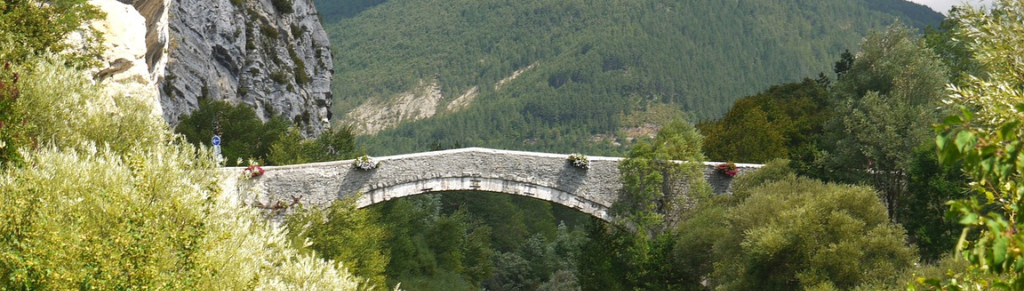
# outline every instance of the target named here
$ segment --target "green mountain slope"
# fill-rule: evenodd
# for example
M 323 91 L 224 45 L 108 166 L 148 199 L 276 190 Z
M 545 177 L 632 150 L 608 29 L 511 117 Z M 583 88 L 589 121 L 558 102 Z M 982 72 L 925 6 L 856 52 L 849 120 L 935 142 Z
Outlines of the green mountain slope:
M 666 116 L 686 112 L 691 118 L 702 119 L 718 117 L 736 99 L 779 83 L 789 82 L 831 71 L 831 65 L 845 48 L 854 50 L 865 32 L 899 21 L 918 27 L 937 23 L 943 16 L 923 6 L 899 0 L 745 0 L 703 1 L 628 0 L 547 0 L 525 1 L 479 0 L 357 1 L 317 0 L 335 52 L 334 116 L 367 133 L 387 128 L 366 142 L 372 155 L 425 150 L 432 147 L 479 146 L 550 151 L 580 150 L 590 153 L 612 153 L 643 129 L 650 107 Z

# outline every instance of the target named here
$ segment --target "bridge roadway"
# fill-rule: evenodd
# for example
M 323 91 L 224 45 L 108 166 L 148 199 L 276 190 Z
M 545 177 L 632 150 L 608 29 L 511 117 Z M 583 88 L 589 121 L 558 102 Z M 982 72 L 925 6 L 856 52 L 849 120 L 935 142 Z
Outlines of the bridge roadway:
M 264 166 L 265 174 L 248 180 L 240 178 L 243 168 L 225 168 L 221 170 L 224 177 L 222 187 L 248 205 L 275 211 L 276 217 L 290 212 L 293 206 L 300 203 L 305 206 L 326 207 L 334 201 L 362 192 L 356 204 L 361 208 L 393 199 L 415 195 L 451 191 L 482 191 L 524 196 L 557 203 L 605 220 L 610 220 L 609 209 L 616 200 L 621 187 L 618 164 L 624 158 L 614 157 L 589 157 L 590 169 L 577 168 L 567 161 L 568 155 L 478 148 L 465 148 L 450 150 L 381 157 L 375 158 L 380 164 L 379 168 L 368 170 L 355 169 L 353 160 L 281 166 Z M 728 192 L 732 178 L 713 172 L 719 162 L 706 162 L 704 174 L 716 193 Z M 761 167 L 756 164 L 736 164 L 741 174 Z

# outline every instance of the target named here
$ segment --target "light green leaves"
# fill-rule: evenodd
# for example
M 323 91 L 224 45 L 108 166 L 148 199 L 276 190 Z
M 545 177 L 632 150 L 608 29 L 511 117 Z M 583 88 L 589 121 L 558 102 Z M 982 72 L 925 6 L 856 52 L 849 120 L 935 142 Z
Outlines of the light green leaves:
M 929 288 L 955 290 L 976 290 L 984 288 L 1011 290 L 1024 290 L 1024 235 L 1019 230 L 1024 229 L 1020 205 L 1024 202 L 1024 158 L 1022 154 L 1024 130 L 1021 125 L 1024 118 L 1020 113 L 1024 106 L 1023 80 L 1018 77 L 1024 72 L 1024 66 L 1019 66 L 1019 52 L 1024 46 L 1019 32 L 1024 30 L 1024 24 L 1018 20 L 1024 15 L 1024 2 L 1001 0 L 990 10 L 966 8 L 953 15 L 964 37 L 963 43 L 973 58 L 984 69 L 976 76 L 967 78 L 957 87 L 951 87 L 950 102 L 959 110 L 958 114 L 948 117 L 937 128 L 936 143 L 940 160 L 947 164 L 962 161 L 964 171 L 973 182 L 974 197 L 950 202 L 951 214 L 958 216 L 965 229 L 956 249 L 971 263 L 969 270 L 962 270 L 962 280 L 951 280 L 940 283 L 934 280 L 918 279 Z M 980 279 L 977 275 L 994 276 L 991 281 Z
M 1002 236 L 995 239 L 995 241 L 992 246 L 993 256 L 992 260 L 994 264 L 1002 264 L 1006 259 L 1007 249 L 1009 245 L 1009 238 Z
M 969 225 L 976 224 L 978 221 L 978 215 L 975 213 L 968 213 L 968 214 L 962 217 L 959 221 L 960 224 Z
M 956 136 L 954 143 L 957 149 L 961 152 L 965 152 L 974 147 L 977 142 L 977 138 L 972 132 L 968 131 L 960 131 Z
M 877 290 L 869 284 L 895 284 L 893 274 L 898 274 L 917 260 L 913 250 L 905 244 L 906 236 L 900 227 L 888 221 L 885 208 L 870 187 L 828 184 L 806 178 L 790 176 L 777 181 L 771 181 L 744 191 L 750 193 L 749 197 L 727 212 L 725 225 L 728 229 L 714 247 L 716 259 L 714 272 L 711 277 L 717 290 L 806 290 L 824 284 L 834 286 L 836 290 Z
M 20 105 L 29 113 L 26 118 L 37 126 L 30 131 L 39 147 L 21 147 L 26 157 L 26 167 L 10 167 L 0 174 L 0 274 L 0 290 L 60 290 L 68 288 L 103 290 L 356 290 L 361 282 L 335 263 L 300 254 L 286 243 L 284 230 L 265 221 L 253 208 L 239 208 L 234 198 L 222 194 L 211 152 L 188 145 L 170 133 L 162 119 L 154 114 L 145 101 L 130 95 L 113 93 L 87 79 L 83 73 L 67 67 L 58 61 L 34 58 L 25 62 L 34 67 L 22 75 Z

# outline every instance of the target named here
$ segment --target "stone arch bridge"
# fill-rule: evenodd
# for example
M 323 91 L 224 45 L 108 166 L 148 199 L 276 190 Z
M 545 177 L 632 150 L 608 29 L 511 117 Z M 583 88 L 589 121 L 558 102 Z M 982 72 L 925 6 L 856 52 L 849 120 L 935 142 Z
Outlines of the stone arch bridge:
M 248 180 L 239 180 L 244 168 L 224 168 L 225 189 L 233 190 L 246 205 L 286 212 L 293 206 L 300 203 L 305 206 L 326 207 L 334 201 L 362 192 L 356 204 L 361 208 L 392 199 L 415 195 L 451 191 L 482 191 L 524 196 L 557 203 L 604 220 L 610 220 L 609 209 L 617 199 L 621 187 L 618 164 L 624 158 L 612 157 L 589 157 L 590 169 L 575 168 L 567 159 L 568 155 L 478 148 L 459 149 L 382 157 L 374 158 L 381 163 L 377 169 L 363 170 L 354 168 L 354 160 L 293 165 L 264 167 L 265 174 Z M 704 174 L 716 193 L 728 192 L 731 178 L 713 172 L 718 162 L 706 162 Z M 760 168 L 755 164 L 736 164 L 741 173 Z

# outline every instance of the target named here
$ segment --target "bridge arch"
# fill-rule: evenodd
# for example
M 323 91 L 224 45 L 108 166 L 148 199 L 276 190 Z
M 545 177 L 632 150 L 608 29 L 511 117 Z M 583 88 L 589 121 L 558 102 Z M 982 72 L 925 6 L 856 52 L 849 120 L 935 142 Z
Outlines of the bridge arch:
M 499 193 L 522 196 L 546 201 L 568 207 L 606 221 L 610 221 L 609 207 L 563 190 L 527 182 L 483 177 L 465 176 L 467 177 L 439 177 L 399 184 L 367 191 L 357 200 L 357 207 L 362 208 L 393 199 L 417 195 L 456 191 L 477 191 Z
M 483 191 L 530 197 L 560 204 L 604 220 L 610 220 L 609 208 L 617 199 L 621 186 L 618 165 L 622 158 L 610 157 L 589 157 L 590 165 L 588 169 L 577 168 L 567 161 L 567 155 L 475 148 L 460 149 L 383 157 L 379 157 L 380 167 L 370 170 L 355 169 L 353 160 L 270 167 L 264 167 L 265 175 L 242 182 L 239 177 L 243 168 L 222 168 L 224 188 L 235 193 L 246 205 L 255 205 L 273 209 L 279 218 L 290 211 L 296 202 L 308 207 L 325 207 L 337 200 L 362 192 L 356 206 L 364 207 L 392 199 L 429 193 L 453 191 Z M 727 192 L 731 179 L 715 173 L 713 169 L 718 163 L 705 163 L 705 176 L 718 193 Z M 753 170 L 761 165 L 737 164 L 741 172 Z

